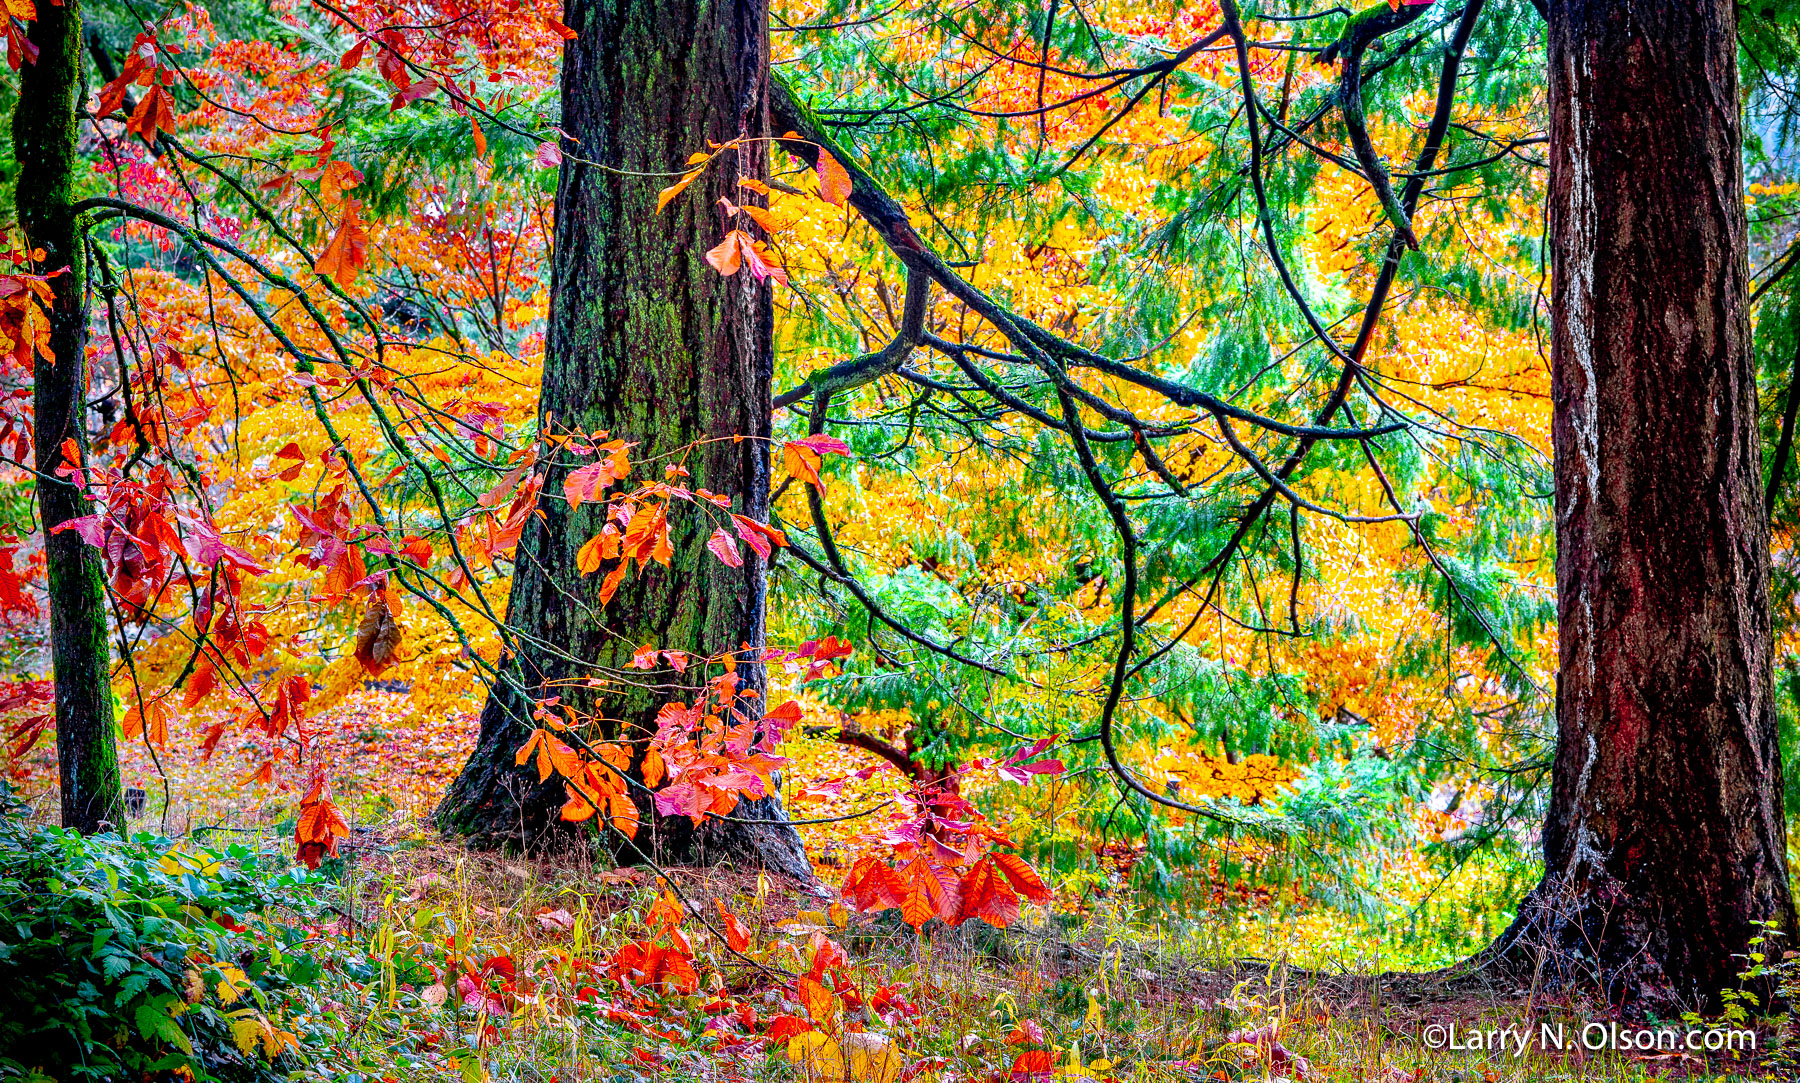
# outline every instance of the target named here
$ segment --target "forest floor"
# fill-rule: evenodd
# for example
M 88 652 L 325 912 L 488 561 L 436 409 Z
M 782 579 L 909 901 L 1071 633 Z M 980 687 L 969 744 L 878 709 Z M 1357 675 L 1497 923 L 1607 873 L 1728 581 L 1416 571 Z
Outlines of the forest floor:
M 1361 1083 L 1794 1078 L 1771 1049 L 1778 1027 L 1756 1028 L 1757 1053 L 1591 1050 L 1588 1045 L 1611 1044 L 1613 1014 L 1589 1002 L 1479 980 L 1446 981 L 1441 975 L 1326 974 L 1262 960 L 1202 959 L 1157 940 L 1154 911 L 1128 917 L 1102 904 L 1080 917 L 1043 912 L 1004 931 L 973 923 L 956 930 L 928 927 L 924 938 L 889 917 L 836 913 L 794 886 L 717 870 L 667 869 L 685 911 L 701 982 L 693 995 L 611 1000 L 618 1030 L 608 1038 L 538 1010 L 557 1000 L 542 983 L 533 1009 L 516 1004 L 483 1046 L 487 1070 L 496 1080 L 833 1079 L 814 1072 L 790 1039 L 769 1041 L 769 1019 L 812 1017 L 833 1034 L 859 1028 L 888 1036 L 898 1051 L 899 1078 L 949 1081 L 1112 1080 L 1340 1080 Z M 340 934 L 350 941 L 392 937 L 392 929 L 453 927 L 518 963 L 519 973 L 547 974 L 542 960 L 589 956 L 600 963 L 638 934 L 661 889 L 653 870 L 604 868 L 580 858 L 532 861 L 475 853 L 405 829 L 364 835 L 338 872 Z M 757 968 L 803 972 L 821 936 L 844 946 L 852 990 L 825 1015 L 809 1008 L 787 982 Z M 735 960 L 715 942 L 721 907 L 746 923 L 752 947 Z M 1541 1047 L 1560 1027 L 1567 1049 Z
M 717 869 L 616 869 L 587 853 L 529 859 L 469 851 L 438 836 L 423 821 L 473 741 L 474 717 L 452 717 L 425 729 L 401 717 L 402 697 L 370 691 L 347 702 L 319 741 L 356 830 L 294 910 L 327 983 L 316 1023 L 334 1052 L 326 1078 L 366 1083 L 421 1079 L 554 1083 L 795 1079 L 856 1082 L 1338 1080 L 1360 1083 L 1800 1078 L 1784 1060 L 1779 1023 L 1754 1027 L 1756 1051 L 1622 1050 L 1606 1006 L 1467 976 L 1369 974 L 1366 962 L 1303 970 L 1288 959 L 1317 959 L 1301 923 L 1286 924 L 1288 955 L 1254 960 L 1228 941 L 1180 941 L 1172 904 L 1114 884 L 1089 890 L 1079 904 L 1032 908 L 1011 928 L 927 926 L 922 937 L 892 916 L 845 913 L 830 892 Z M 177 839 L 185 851 L 239 842 L 254 849 L 291 849 L 294 778 L 250 785 L 261 751 L 228 742 L 208 761 L 189 740 L 175 740 L 155 759 L 142 745 L 121 749 L 126 782 L 148 792 L 138 827 Z M 38 748 L 19 790 L 40 818 L 51 808 L 53 760 Z M 815 832 L 806 839 L 816 855 L 837 843 Z M 1673 1023 L 1678 1045 L 1689 1027 Z

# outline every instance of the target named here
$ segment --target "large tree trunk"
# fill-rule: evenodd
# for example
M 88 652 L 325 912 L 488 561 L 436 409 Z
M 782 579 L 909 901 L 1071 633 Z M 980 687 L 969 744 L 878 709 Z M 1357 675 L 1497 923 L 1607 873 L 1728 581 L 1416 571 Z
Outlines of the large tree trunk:
M 567 44 L 562 81 L 567 154 L 557 196 L 551 308 L 539 416 L 544 432 L 603 431 L 637 443 L 631 458 L 660 479 L 666 456 L 704 440 L 681 457 L 693 475 L 684 484 L 733 497 L 733 511 L 767 521 L 769 498 L 773 318 L 770 288 L 747 273 L 722 278 L 702 256 L 724 233 L 718 199 L 746 200 L 738 176 L 767 177 L 767 13 L 762 0 L 567 0 L 565 20 L 578 36 Z M 763 645 L 766 565 L 751 552 L 737 570 L 725 566 L 704 548 L 713 525 L 696 509 L 675 505 L 670 566 L 634 570 L 603 611 L 596 600 L 602 576 L 579 576 L 576 551 L 603 526 L 604 505 L 588 502 L 572 513 L 562 494 L 565 468 L 550 469 L 536 516 L 521 540 L 506 620 L 521 633 L 514 688 L 496 687 L 484 708 L 478 747 L 437 811 L 439 825 L 481 844 L 539 846 L 561 832 L 562 784 L 513 767 L 513 755 L 528 735 L 531 699 L 552 696 L 611 721 L 613 735 L 639 741 L 655 731 L 655 714 L 670 699 L 689 699 L 702 675 L 661 670 L 596 691 L 578 683 L 609 670 L 620 674 L 642 644 L 704 656 Z M 768 825 L 710 821 L 695 833 L 685 818 L 655 821 L 640 791 L 649 841 L 662 859 L 761 866 L 809 880 L 810 867 L 776 796 L 740 804 L 734 816 Z M 693 153 L 742 136 L 757 139 L 719 161 L 675 203 L 659 214 L 656 196 Z M 758 695 L 767 687 L 761 664 L 747 664 L 737 672 Z
M 85 493 L 56 473 L 64 465 L 63 442 L 70 439 L 85 458 L 87 443 L 83 418 L 87 393 L 85 259 L 71 209 L 77 157 L 81 22 L 77 0 L 40 4 L 28 36 L 39 51 L 36 62 L 23 64 L 13 124 L 14 153 L 19 165 L 15 199 L 17 217 L 29 247 L 43 250 L 45 258 L 34 266 L 38 273 L 55 273 L 49 347 L 55 358 L 36 357 L 33 374 L 35 488 L 45 537 L 61 809 L 64 826 L 88 833 L 126 827 L 115 743 L 103 572 L 98 551 L 72 531 L 54 532 L 57 525 L 92 513 Z
M 1551 199 L 1554 287 L 1553 377 L 1560 654 L 1553 791 L 1544 836 L 1546 873 L 1505 948 L 1576 977 L 1599 981 L 1619 1003 L 1650 1010 L 1733 987 L 1759 920 L 1793 932 L 1772 682 L 1768 536 L 1762 505 L 1750 328 L 1733 0 L 1563 0 L 1550 6 Z

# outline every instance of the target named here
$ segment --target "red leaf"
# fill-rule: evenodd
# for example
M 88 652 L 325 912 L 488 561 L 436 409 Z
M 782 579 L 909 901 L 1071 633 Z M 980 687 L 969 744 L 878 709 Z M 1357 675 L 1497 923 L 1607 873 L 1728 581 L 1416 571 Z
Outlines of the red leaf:
M 784 1045 L 796 1035 L 811 1031 L 815 1028 L 810 1022 L 793 1015 L 781 1015 L 771 1019 L 767 1035 L 773 1043 Z
M 1015 854 L 1007 853 L 997 853 L 989 855 L 1012 886 L 1028 899 L 1038 903 L 1048 902 L 1052 895 L 1041 879 L 1022 858 Z
M 715 899 L 715 904 L 718 910 L 728 943 L 732 950 L 740 953 L 748 950 L 750 945 L 749 932 L 741 920 L 726 907 L 723 900 Z

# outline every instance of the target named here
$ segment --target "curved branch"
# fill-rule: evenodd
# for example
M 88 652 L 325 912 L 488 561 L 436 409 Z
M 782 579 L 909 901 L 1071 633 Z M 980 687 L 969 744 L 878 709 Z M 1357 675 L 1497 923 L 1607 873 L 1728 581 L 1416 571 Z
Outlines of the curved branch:
M 909 264 L 906 278 L 907 286 L 901 321 L 894 338 L 880 350 L 812 372 L 802 384 L 773 399 L 773 408 L 782 409 L 813 395 L 831 395 L 856 388 L 897 372 L 920 343 L 930 298 L 931 278 L 922 270 L 916 270 Z

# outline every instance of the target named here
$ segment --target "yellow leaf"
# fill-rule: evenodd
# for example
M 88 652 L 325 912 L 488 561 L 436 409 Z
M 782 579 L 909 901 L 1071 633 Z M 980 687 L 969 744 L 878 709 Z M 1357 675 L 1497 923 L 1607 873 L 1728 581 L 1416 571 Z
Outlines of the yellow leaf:
M 249 1055 L 255 1047 L 262 1036 L 263 1024 L 255 1018 L 244 1018 L 234 1021 L 231 1025 L 232 1039 L 240 1054 Z
M 894 1083 L 901 1070 L 900 1056 L 891 1038 L 883 1034 L 863 1032 L 854 1032 L 844 1036 L 843 1046 L 846 1057 L 846 1077 L 852 1083 Z
M 842 1083 L 845 1079 L 845 1060 L 841 1047 L 826 1034 L 816 1030 L 797 1035 L 789 1041 L 788 1054 L 790 1060 L 801 1067 L 802 1077 L 810 1083 Z

